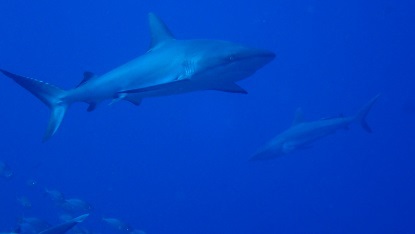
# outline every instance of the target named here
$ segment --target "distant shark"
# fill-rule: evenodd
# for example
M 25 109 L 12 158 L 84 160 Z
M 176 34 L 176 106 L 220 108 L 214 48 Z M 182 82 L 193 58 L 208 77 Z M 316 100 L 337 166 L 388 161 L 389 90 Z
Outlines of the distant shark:
M 330 118 L 309 122 L 304 121 L 301 109 L 297 110 L 292 126 L 288 129 L 277 136 L 265 145 L 254 154 L 251 160 L 259 160 L 270 159 L 285 155 L 295 150 L 310 148 L 313 142 L 319 139 L 334 133 L 340 129 L 347 129 L 350 124 L 354 122 L 360 122 L 363 129 L 370 133 L 372 131 L 365 120 L 367 115 L 378 98 L 379 94 L 372 99 L 354 116 Z
M 93 111 L 99 102 L 110 99 L 113 103 L 124 99 L 138 106 L 143 98 L 176 94 L 202 90 L 216 90 L 234 93 L 248 93 L 235 83 L 249 76 L 274 59 L 275 54 L 269 51 L 249 47 L 225 41 L 211 40 L 176 40 L 165 24 L 155 15 L 149 13 L 149 20 L 151 39 L 150 49 L 143 55 L 101 76 L 96 76 L 90 72 L 84 72 L 84 78 L 76 88 L 68 90 L 64 90 L 42 81 L 22 76 L 0 69 L 0 71 L 37 97 L 51 109 L 51 115 L 48 126 L 43 138 L 45 142 L 57 131 L 68 108 L 73 102 L 85 102 L 89 104 L 87 111 Z

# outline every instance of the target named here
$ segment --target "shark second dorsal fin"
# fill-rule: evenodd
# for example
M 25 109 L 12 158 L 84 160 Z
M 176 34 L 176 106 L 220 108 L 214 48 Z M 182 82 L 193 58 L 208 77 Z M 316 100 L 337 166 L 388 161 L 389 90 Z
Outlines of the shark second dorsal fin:
M 76 87 L 82 86 L 84 84 L 94 77 L 95 77 L 95 74 L 91 72 L 87 71 L 85 71 L 83 75 L 83 79 L 82 80 Z
M 161 19 L 157 17 L 154 13 L 149 13 L 148 17 L 151 36 L 151 40 L 150 49 L 152 49 L 156 47 L 160 44 L 168 40 L 174 39 L 174 37 L 168 28 Z
M 303 112 L 301 108 L 297 108 L 296 112 L 295 113 L 294 119 L 292 123 L 292 126 L 294 126 L 300 123 L 304 122 L 304 117 Z

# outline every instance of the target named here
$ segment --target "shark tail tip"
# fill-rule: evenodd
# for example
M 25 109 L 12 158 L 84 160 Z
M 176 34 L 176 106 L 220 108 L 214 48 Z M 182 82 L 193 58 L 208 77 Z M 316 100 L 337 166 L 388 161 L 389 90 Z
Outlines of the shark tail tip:
M 67 108 L 68 104 L 62 101 L 62 97 L 66 94 L 66 91 L 48 83 L 35 79 L 15 74 L 2 69 L 0 69 L 0 72 L 13 80 L 22 87 L 27 90 L 35 96 L 47 106 L 51 109 L 52 113 L 50 119 L 46 132 L 43 138 L 43 142 L 47 141 L 57 130 L 61 123 Z

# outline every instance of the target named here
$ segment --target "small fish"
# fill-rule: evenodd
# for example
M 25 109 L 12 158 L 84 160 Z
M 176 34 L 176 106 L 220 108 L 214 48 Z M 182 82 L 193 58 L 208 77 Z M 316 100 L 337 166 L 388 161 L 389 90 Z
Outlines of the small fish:
M 22 207 L 27 209 L 32 208 L 32 205 L 28 198 L 24 196 L 19 196 L 21 197 L 17 197 L 17 201 Z
M 63 203 L 61 205 L 62 208 L 67 211 L 72 213 L 83 212 L 91 210 L 91 205 L 86 202 L 82 200 L 78 199 L 65 199 Z
M 45 194 L 54 202 L 58 204 L 62 204 L 65 200 L 64 194 L 61 192 L 56 190 L 52 190 L 45 188 Z
M 26 185 L 30 187 L 36 187 L 38 183 L 37 182 L 35 179 L 29 179 L 26 181 Z
M 6 178 L 6 179 L 10 179 L 13 175 L 14 174 L 10 167 L 4 162 L 0 161 L 0 176 Z

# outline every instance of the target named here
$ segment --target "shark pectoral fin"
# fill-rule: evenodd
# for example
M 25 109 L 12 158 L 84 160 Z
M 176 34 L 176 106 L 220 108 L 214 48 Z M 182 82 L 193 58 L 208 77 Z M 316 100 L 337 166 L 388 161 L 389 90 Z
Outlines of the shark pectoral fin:
M 129 95 L 127 96 L 123 99 L 137 106 L 141 104 L 142 98 L 140 97 L 134 97 L 133 95 Z
M 142 93 L 145 92 L 155 91 L 163 89 L 172 89 L 177 88 L 191 81 L 189 80 L 191 79 L 183 79 L 179 80 L 176 80 L 171 82 L 159 84 L 154 85 L 146 87 L 136 89 L 126 90 L 118 92 L 120 94 Z
M 232 82 L 230 83 L 220 84 L 220 86 L 216 88 L 212 88 L 212 90 L 221 91 L 225 92 L 236 93 L 247 94 L 248 92 L 237 84 Z
M 90 103 L 87 109 L 87 112 L 91 112 L 95 110 L 97 106 L 97 103 Z

